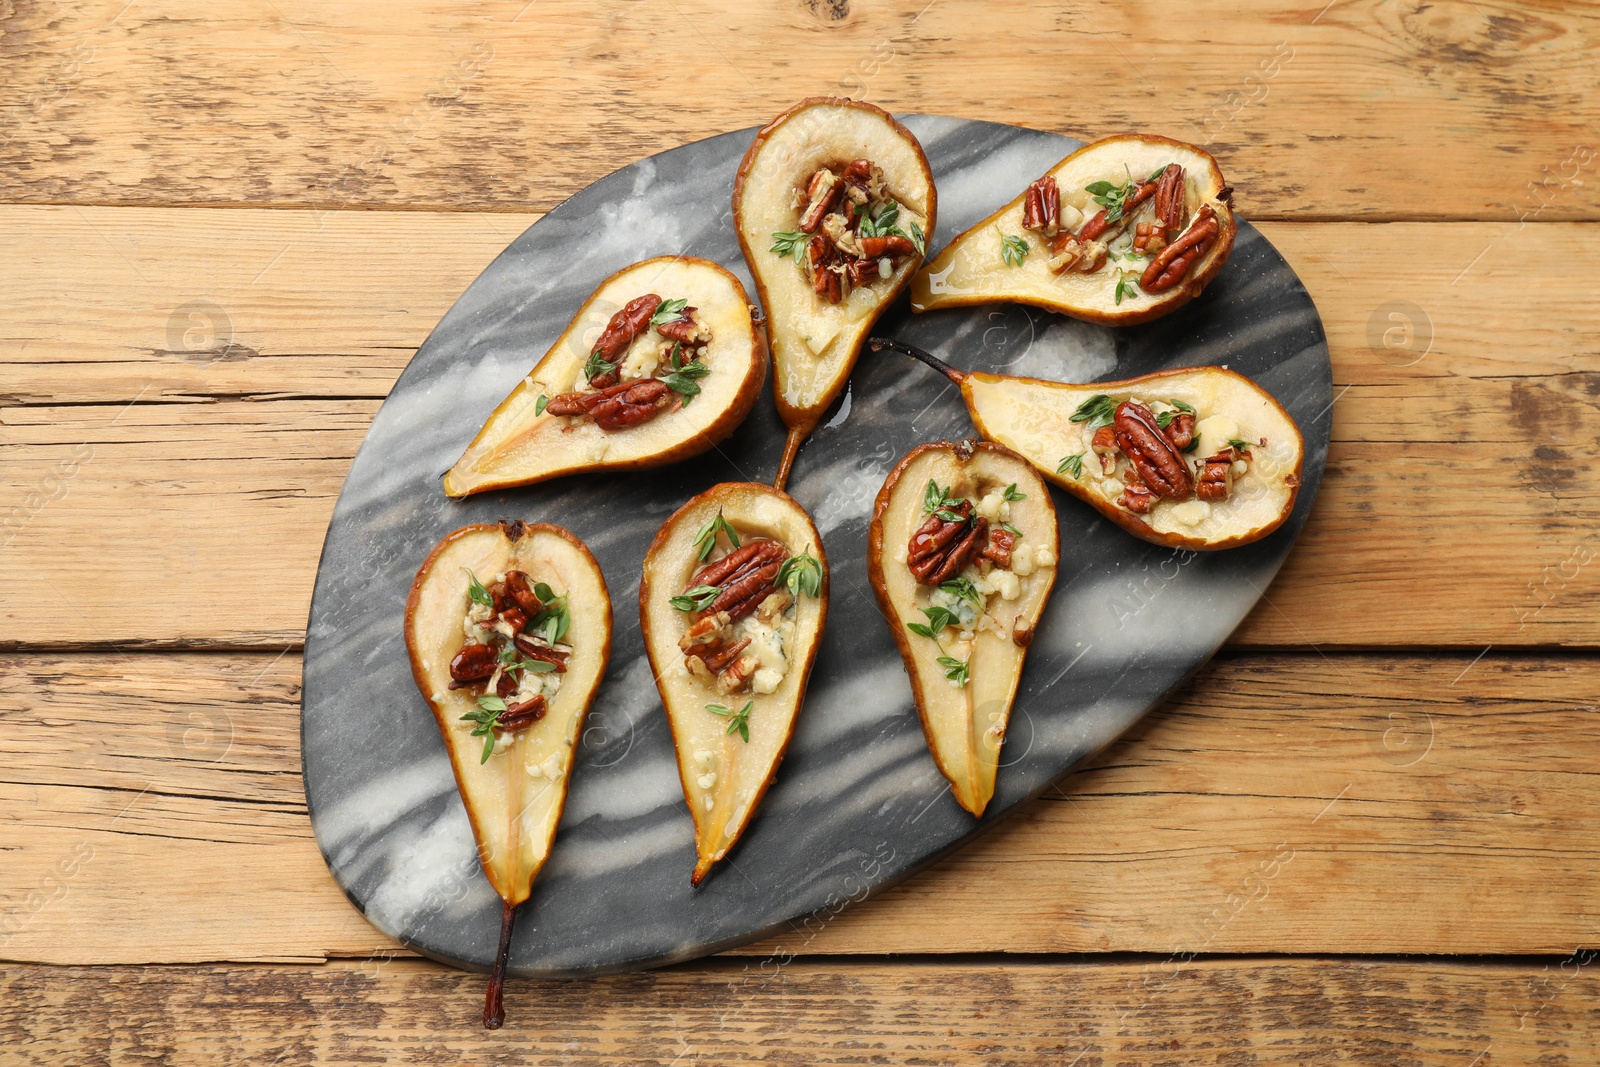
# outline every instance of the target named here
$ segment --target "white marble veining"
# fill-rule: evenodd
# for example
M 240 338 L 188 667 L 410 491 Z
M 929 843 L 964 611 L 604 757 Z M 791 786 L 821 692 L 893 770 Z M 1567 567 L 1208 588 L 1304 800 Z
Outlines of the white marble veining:
M 500 907 L 477 866 L 475 847 L 432 716 L 412 684 L 401 631 L 405 596 L 416 569 L 438 538 L 464 523 L 508 518 L 561 523 L 585 539 L 602 563 L 614 606 L 613 660 L 583 735 L 555 851 L 520 916 L 510 962 L 517 973 L 551 976 L 663 964 L 740 943 L 895 882 L 970 838 L 1114 738 L 1198 669 L 1248 611 L 1282 562 L 1311 507 L 1325 459 L 1332 401 L 1326 345 L 1314 306 L 1286 263 L 1246 224 L 1228 267 L 1202 298 L 1162 321 L 1116 331 L 1017 306 L 988 306 L 911 316 L 901 304 L 877 330 L 934 351 L 958 367 L 1066 380 L 1120 378 L 1172 366 L 1222 362 L 1262 383 L 1299 419 L 1308 446 L 1297 512 L 1280 532 L 1254 546 L 1214 555 L 1179 554 L 1132 540 L 1078 501 L 1056 494 L 1064 550 L 1055 592 L 1022 680 L 995 799 L 982 822 L 960 810 L 928 755 L 899 658 L 868 587 L 863 553 L 871 505 L 890 467 L 916 443 L 973 432 L 957 393 L 946 380 L 897 356 L 864 354 L 847 393 L 799 454 L 790 491 L 816 518 L 833 568 L 830 619 L 791 750 L 746 837 L 699 890 L 691 890 L 692 828 L 638 627 L 638 563 L 660 523 L 687 497 L 723 479 L 772 477 L 784 435 L 767 394 L 736 434 L 702 461 L 648 472 L 577 478 L 455 502 L 442 496 L 437 479 L 605 275 L 650 255 L 689 253 L 717 260 L 750 283 L 729 222 L 732 175 L 754 131 L 741 131 L 664 153 L 594 183 L 520 235 L 463 295 L 422 346 L 378 414 L 345 485 L 328 532 L 308 629 L 302 734 L 307 794 L 318 842 L 340 884 L 377 927 L 435 958 L 482 968 L 492 957 Z M 1063 137 L 980 122 L 911 115 L 938 179 L 940 212 L 930 251 L 995 209 L 1077 144 Z

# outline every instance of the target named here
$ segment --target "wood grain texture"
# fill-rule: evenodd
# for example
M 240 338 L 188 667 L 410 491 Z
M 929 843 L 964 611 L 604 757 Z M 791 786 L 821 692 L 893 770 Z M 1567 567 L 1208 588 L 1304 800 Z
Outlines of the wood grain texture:
M 14 0 L 0 26 L 9 128 L 0 153 L 0 198 L 14 202 L 135 205 L 220 204 L 542 210 L 623 163 L 712 134 L 763 123 L 802 96 L 849 94 L 886 107 L 1006 121 L 1088 137 L 1142 129 L 1209 144 L 1241 191 L 1242 211 L 1251 218 L 1352 218 L 1591 219 L 1600 215 L 1590 173 L 1600 141 L 1587 54 L 1600 39 L 1593 10 L 1472 4 L 1312 3 L 1300 7 L 1212 0 L 1178 9 L 1015 0 L 985 5 L 982 19 L 960 2 L 769 0 L 732 7 L 703 0 L 596 8 L 583 0 L 496 0 L 478 5 L 221 1 L 154 8 L 111 0 L 75 5 Z
M 454 297 L 533 216 L 0 207 L 0 236 L 14 250 L 0 302 L 0 645 L 209 645 L 281 648 L 299 642 L 326 523 L 349 463 L 382 396 Z M 1306 534 L 1263 603 L 1233 638 L 1236 647 L 1599 645 L 1595 523 L 1600 517 L 1600 473 L 1587 459 L 1600 435 L 1600 312 L 1577 272 L 1547 272 L 1548 262 L 1581 262 L 1594 238 L 1589 224 L 1265 224 L 1264 230 L 1305 279 L 1328 328 L 1337 395 L 1329 472 Z M 1160 594 L 1160 580 L 1132 576 L 1121 596 L 1130 609 Z M 105 570 L 106 534 L 134 548 Z M 194 589 L 204 588 L 208 610 L 195 610 Z M 68 588 L 79 610 L 58 610 Z
M 956 856 L 861 907 L 806 916 L 789 935 L 744 953 L 1152 952 L 1562 953 L 1592 942 L 1600 912 L 1591 884 L 1600 846 L 1600 715 L 1595 714 L 1592 657 L 1505 657 L 1493 652 L 1474 663 L 1470 655 L 1253 655 L 1225 658 L 1083 771 Z M 297 656 L 169 653 L 128 655 L 19 655 L 0 659 L 0 848 L 0 958 L 70 964 L 302 959 L 371 954 L 391 946 L 351 908 L 326 871 L 311 835 L 299 779 Z
M 69 1063 L 82 1067 L 158 1062 L 171 1066 L 257 1064 L 299 1067 L 376 1063 L 722 1064 L 998 1063 L 1019 1065 L 1358 1064 L 1458 1067 L 1469 1064 L 1586 1063 L 1600 1037 L 1600 977 L 1588 954 L 1531 965 L 1301 959 L 1203 961 L 878 963 L 800 960 L 778 968 L 726 961 L 641 974 L 555 983 L 507 982 L 507 1029 L 494 1034 L 479 1027 L 483 978 L 420 961 L 384 960 L 324 967 L 0 968 L 0 1037 L 24 1065 Z

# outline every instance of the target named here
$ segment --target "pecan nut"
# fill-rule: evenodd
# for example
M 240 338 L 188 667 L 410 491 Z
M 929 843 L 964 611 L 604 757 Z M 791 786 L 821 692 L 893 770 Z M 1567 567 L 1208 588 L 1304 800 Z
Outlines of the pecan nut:
M 612 364 L 618 362 L 618 358 L 648 327 L 662 300 L 657 294 L 646 294 L 631 301 L 613 315 L 595 343 L 592 354 Z M 589 383 L 597 388 L 613 385 L 618 381 L 617 372 L 613 370 L 597 376 Z
M 1047 175 L 1035 181 L 1029 186 L 1025 196 L 1022 224 L 1024 228 L 1037 231 L 1046 236 L 1053 236 L 1059 231 L 1060 209 L 1060 195 L 1058 186 L 1054 178 Z
M 548 414 L 567 416 L 590 415 L 601 429 L 611 431 L 638 425 L 656 416 L 671 390 L 666 383 L 658 379 L 643 379 L 615 384 L 597 392 L 564 394 L 551 399 L 545 409 Z
M 1108 208 L 1103 208 L 1087 221 L 1076 236 L 1081 241 L 1098 240 L 1109 233 L 1113 236 L 1124 228 L 1136 209 L 1157 192 L 1158 182 L 1141 182 L 1135 184 L 1124 200 L 1121 214 L 1115 222 L 1109 221 Z
M 707 332 L 696 318 L 698 309 L 694 307 L 685 307 L 676 319 L 656 326 L 656 331 L 664 338 L 686 345 L 692 345 L 706 339 L 702 334 Z
M 982 550 L 982 557 L 990 560 L 999 568 L 1010 568 L 1011 559 L 1017 538 L 1015 534 L 996 526 L 990 526 L 987 542 Z
M 1140 480 L 1136 471 L 1130 471 L 1124 486 L 1124 491 L 1119 499 L 1119 503 L 1130 511 L 1137 513 L 1144 513 L 1148 511 L 1154 500 L 1153 496 L 1148 487 Z
M 452 681 L 449 688 L 460 688 L 485 681 L 492 676 L 497 666 L 496 656 L 493 648 L 487 644 L 477 643 L 464 644 L 448 666 Z
M 1206 458 L 1196 486 L 1196 494 L 1199 499 L 1210 502 L 1225 500 L 1230 490 L 1229 484 L 1232 465 L 1235 459 L 1235 449 L 1231 446 L 1210 457 Z
M 860 238 L 860 244 L 865 258 L 874 259 L 884 256 L 894 257 L 914 254 L 916 250 L 915 244 L 908 238 L 895 235 Z
M 806 256 L 807 267 L 815 292 L 830 303 L 838 303 L 842 297 L 842 286 L 840 274 L 831 269 L 834 254 L 827 238 L 821 235 L 813 236 L 807 247 Z
M 814 173 L 808 185 L 806 206 L 799 223 L 799 229 L 806 233 L 814 233 L 825 216 L 839 197 L 843 187 L 839 177 L 827 168 L 822 168 Z
M 1184 170 L 1179 164 L 1170 163 L 1157 179 L 1154 210 L 1156 217 L 1165 230 L 1164 237 L 1178 232 L 1183 228 L 1184 216 L 1186 210 Z
M 1118 406 L 1114 414 L 1113 429 L 1118 446 L 1128 457 L 1141 482 L 1154 495 L 1169 499 L 1181 499 L 1190 496 L 1193 490 L 1191 471 L 1184 458 L 1162 431 L 1150 409 L 1134 401 L 1125 401 Z
M 531 725 L 539 721 L 545 716 L 548 706 L 546 698 L 541 694 L 533 697 L 526 701 L 510 705 L 498 718 L 499 728 L 503 730 L 517 730 Z
M 909 543 L 907 561 L 909 568 L 920 583 L 935 586 L 956 576 L 988 543 L 989 522 L 983 517 L 973 518 L 971 501 L 964 501 L 949 511 L 958 516 L 956 520 L 944 519 L 937 513 L 931 515 L 913 535 Z
M 1145 292 L 1154 293 L 1169 290 L 1181 280 L 1193 264 L 1209 250 L 1220 231 L 1220 225 L 1210 204 L 1203 206 L 1197 214 L 1194 223 L 1180 236 L 1162 250 L 1143 272 L 1139 285 Z
M 754 612 L 774 589 L 778 573 L 789 553 L 784 545 L 771 539 L 760 538 L 750 540 L 721 559 L 700 569 L 690 580 L 690 586 L 717 586 L 721 591 L 700 614 L 704 616 L 726 613 L 730 621 L 736 621 Z
M 1164 432 L 1173 445 L 1180 451 L 1188 447 L 1193 442 L 1194 434 L 1195 416 L 1186 412 L 1179 412 L 1174 415 Z
M 533 590 L 533 584 L 527 574 L 519 570 L 507 571 L 504 582 L 504 593 L 530 618 L 540 613 L 545 607 Z
M 556 673 L 566 673 L 567 663 L 570 653 L 555 648 L 529 635 L 519 633 L 512 639 L 516 649 L 527 659 L 544 661 L 553 665 Z

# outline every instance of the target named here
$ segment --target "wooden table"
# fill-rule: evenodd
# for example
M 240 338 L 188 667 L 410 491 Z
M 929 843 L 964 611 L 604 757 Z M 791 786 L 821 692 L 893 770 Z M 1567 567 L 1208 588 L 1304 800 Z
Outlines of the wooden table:
M 1595 11 L 1463 2 L 1155 3 L 765 0 L 724 11 L 701 0 L 492 0 L 468 5 L 288 0 L 13 2 L 0 6 L 0 236 L 0 761 L 0 1059 L 9 1063 L 687 1062 L 1124 1064 L 1258 1062 L 1474 1065 L 1594 1062 L 1600 1031 L 1595 864 L 1600 848 L 1600 714 L 1596 710 L 1600 396 Z M 1063 786 L 948 862 L 867 904 L 734 954 L 652 973 L 509 988 L 510 1029 L 489 1036 L 475 1026 L 483 980 L 408 956 L 366 924 L 335 887 L 314 846 L 298 776 L 299 653 L 319 546 L 341 479 L 376 407 L 429 328 L 498 250 L 554 203 L 614 168 L 664 148 L 766 120 L 796 98 L 843 92 L 891 107 L 1009 121 L 1084 137 L 1147 129 L 1209 144 L 1238 190 L 1238 202 L 1302 275 L 1326 320 L 1338 394 L 1328 475 L 1305 537 L 1257 610 L 1187 690 Z

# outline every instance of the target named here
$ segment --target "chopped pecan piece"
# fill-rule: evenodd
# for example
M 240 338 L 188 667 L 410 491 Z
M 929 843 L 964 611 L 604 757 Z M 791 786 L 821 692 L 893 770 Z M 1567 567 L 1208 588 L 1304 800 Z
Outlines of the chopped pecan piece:
M 1060 193 L 1055 179 L 1047 175 L 1033 182 L 1026 191 L 1022 224 L 1024 228 L 1040 232 L 1044 236 L 1053 236 L 1059 231 L 1060 211 Z
M 988 539 L 982 551 L 982 556 L 1002 568 L 1010 568 L 1011 558 L 1016 541 L 1016 535 L 997 526 L 991 526 L 988 533 Z
M 850 221 L 842 214 L 831 214 L 824 219 L 822 236 L 844 256 L 866 258 L 859 237 L 850 227 Z
M 508 625 L 513 635 L 520 633 L 526 626 L 530 617 L 519 607 L 510 607 L 500 614 L 500 618 Z
M 481 643 L 469 643 L 464 645 L 450 663 L 449 668 L 452 680 L 450 688 L 460 688 L 488 680 L 493 674 L 497 666 L 495 651 L 490 645 Z
M 1115 409 L 1113 427 L 1118 446 L 1128 457 L 1142 484 L 1157 496 L 1170 499 L 1183 499 L 1193 492 L 1191 473 L 1186 461 L 1162 431 L 1149 408 L 1133 401 L 1125 401 Z
M 719 674 L 718 679 L 719 685 L 723 692 L 728 693 L 742 692 L 749 688 L 752 676 L 759 667 L 759 661 L 753 656 L 746 654 L 741 656 Z
M 876 281 L 880 276 L 878 261 L 873 259 L 852 259 L 845 262 L 846 274 L 852 286 L 858 286 Z
M 1150 293 L 1166 291 L 1178 283 L 1194 263 L 1210 249 L 1220 231 L 1220 225 L 1211 206 L 1207 204 L 1201 207 L 1192 225 L 1181 235 L 1164 248 L 1146 268 L 1140 280 L 1141 289 Z
M 689 346 L 701 344 L 710 340 L 711 336 L 709 328 L 697 318 L 698 309 L 694 307 L 685 307 L 676 319 L 661 324 L 656 327 L 657 333 L 664 338 Z
M 1020 648 L 1025 648 L 1029 646 L 1034 638 L 1035 632 L 1033 625 L 1022 616 L 1018 615 L 1013 619 L 1012 638 L 1014 645 Z
M 510 705 L 498 718 L 499 729 L 512 731 L 526 727 L 539 721 L 545 716 L 548 705 L 546 698 L 541 694 L 522 702 Z
M 1108 250 L 1105 244 L 1095 240 L 1079 240 L 1066 233 L 1061 233 L 1051 240 L 1049 247 L 1053 254 L 1047 262 L 1047 266 L 1057 275 L 1073 271 L 1092 273 L 1104 265 L 1108 256 Z
M 1133 248 L 1148 255 L 1153 256 L 1166 246 L 1166 229 L 1159 223 L 1140 223 L 1136 226 Z
M 513 676 L 513 672 L 504 671 L 499 674 L 493 687 L 495 695 L 503 698 L 510 697 L 519 689 L 519 680 Z
M 815 292 L 830 303 L 838 303 L 842 296 L 842 281 L 840 274 L 831 269 L 833 254 L 826 237 L 818 235 L 812 238 L 808 245 L 806 255 L 807 267 Z
M 864 256 L 873 259 L 884 256 L 892 257 L 915 254 L 916 246 L 909 238 L 893 235 L 889 236 L 859 238 L 859 242 Z
M 506 571 L 504 583 L 505 594 L 530 618 L 540 613 L 545 607 L 534 591 L 532 582 L 527 574 L 519 570 Z
M 703 655 L 721 647 L 731 633 L 730 619 L 726 613 L 717 613 L 697 619 L 679 641 L 679 648 L 689 655 Z
M 564 394 L 551 399 L 546 408 L 547 413 L 564 416 L 590 415 L 602 430 L 612 431 L 638 425 L 657 416 L 671 389 L 666 383 L 658 379 L 643 379 L 619 383 L 597 392 Z
M 814 173 L 809 183 L 806 195 L 806 206 L 799 223 L 800 231 L 807 233 L 814 233 L 826 215 L 838 199 L 842 188 L 840 178 L 827 168 L 822 168 Z
M 708 670 L 714 673 L 720 673 L 732 664 L 751 643 L 751 638 L 745 638 L 731 645 L 728 645 L 713 652 L 706 652 L 700 656 Z
M 1153 496 L 1149 489 L 1140 479 L 1136 471 L 1130 470 L 1119 503 L 1130 511 L 1137 513 L 1144 513 L 1148 511 L 1154 500 Z
M 1103 474 L 1112 474 L 1116 468 L 1116 458 L 1120 453 L 1112 426 L 1106 425 L 1097 429 L 1091 441 L 1091 450 L 1101 460 Z
M 943 518 L 937 513 L 931 515 L 913 535 L 908 546 L 907 566 L 920 583 L 935 586 L 956 576 L 986 546 L 989 527 L 988 521 L 982 517 L 973 518 L 971 501 L 964 500 L 950 512 L 961 517 L 954 521 Z
M 1175 414 L 1168 424 L 1164 432 L 1175 448 L 1181 451 L 1189 446 L 1193 442 L 1194 434 L 1195 416 L 1186 412 L 1180 412 Z
M 539 660 L 553 664 L 555 668 L 555 673 L 565 673 L 570 652 L 558 649 L 531 635 L 519 633 L 513 640 L 516 648 L 526 659 Z
M 1231 446 L 1206 459 L 1196 486 L 1196 494 L 1199 499 L 1211 502 L 1225 500 L 1230 490 L 1231 470 L 1237 451 Z

